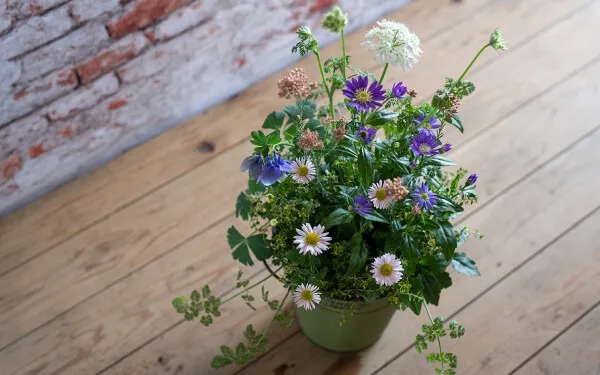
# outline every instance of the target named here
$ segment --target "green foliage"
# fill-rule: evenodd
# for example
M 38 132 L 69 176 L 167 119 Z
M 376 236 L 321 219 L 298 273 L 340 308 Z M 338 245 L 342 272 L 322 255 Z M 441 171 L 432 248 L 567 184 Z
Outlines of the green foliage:
M 298 53 L 302 56 L 306 55 L 310 51 L 314 52 L 318 51 L 318 44 L 311 31 L 308 26 L 301 26 L 296 32 L 297 36 L 298 34 L 299 41 L 292 49 L 292 53 Z
M 322 224 L 325 228 L 329 228 L 337 225 L 349 223 L 352 219 L 352 214 L 350 211 L 340 208 L 338 208 L 332 212 L 332 213 L 322 220 Z
M 260 262 L 267 259 L 271 256 L 271 250 L 267 242 L 266 236 L 261 234 L 253 235 L 246 238 L 232 225 L 228 230 L 227 236 L 229 245 L 233 250 L 232 256 L 242 264 L 250 266 L 254 264 L 250 255 L 249 248 Z
M 263 124 L 262 128 L 268 129 L 279 130 L 281 129 L 284 123 L 285 118 L 285 114 L 283 112 L 279 112 L 273 111 L 268 115 Z
M 468 276 L 480 276 L 480 273 L 476 265 L 475 261 L 468 257 L 466 253 L 460 252 L 456 252 L 453 257 L 452 261 L 452 265 L 454 269 L 458 272 Z
M 258 335 L 251 325 L 248 325 L 244 332 L 244 336 L 248 343 L 239 343 L 236 347 L 235 351 L 230 347 L 223 345 L 221 347 L 221 355 L 217 355 L 212 359 L 211 366 L 216 369 L 224 367 L 231 364 L 242 366 L 248 363 L 258 355 L 265 353 L 268 349 L 268 339 L 263 335 Z
M 221 303 L 220 299 L 212 295 L 209 286 L 207 285 L 203 288 L 201 293 L 196 290 L 192 291 L 189 298 L 182 296 L 177 297 L 173 299 L 172 304 L 176 311 L 184 316 L 185 319 L 189 321 L 199 317 L 202 324 L 207 326 L 213 323 L 213 317 L 218 317 L 221 315 L 219 309 Z

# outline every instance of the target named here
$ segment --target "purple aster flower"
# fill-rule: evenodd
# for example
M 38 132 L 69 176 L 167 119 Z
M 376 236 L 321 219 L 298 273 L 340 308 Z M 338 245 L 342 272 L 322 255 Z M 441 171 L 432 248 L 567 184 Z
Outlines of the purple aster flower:
M 358 126 L 357 131 L 357 135 L 365 144 L 369 144 L 374 138 L 376 134 L 376 130 L 373 128 L 362 126 Z
M 352 210 L 353 210 L 362 216 L 369 213 L 373 210 L 373 206 L 371 202 L 364 196 L 360 195 L 354 199 L 354 204 L 353 202 Z
M 392 93 L 396 98 L 400 99 L 406 94 L 408 90 L 406 86 L 403 85 L 403 82 L 397 82 L 399 83 L 395 83 L 392 87 Z
M 346 81 L 346 88 L 342 90 L 343 94 L 350 100 L 347 104 L 348 106 L 353 107 L 359 111 L 367 112 L 371 109 L 374 109 L 382 105 L 382 101 L 385 100 L 385 92 L 382 86 L 376 81 L 372 82 L 370 86 L 369 85 L 368 76 L 359 76 Z
M 471 185 L 475 184 L 478 178 L 479 177 L 475 174 L 471 174 L 468 179 L 466 185 Z
M 258 154 L 254 154 L 244 159 L 241 165 L 240 169 L 242 172 L 249 171 L 249 177 L 252 179 L 256 179 L 262 171 L 263 163 L 262 157 Z
M 409 164 L 411 169 L 415 169 L 417 167 L 417 163 L 415 161 L 411 160 Z
M 261 171 L 256 181 L 259 182 L 266 186 L 270 186 L 279 180 L 285 173 L 290 171 L 290 162 L 282 158 L 279 154 L 275 153 L 273 156 L 269 156 L 266 158 L 266 162 Z
M 422 183 L 414 192 L 411 196 L 413 199 L 413 204 L 417 205 L 421 209 L 425 211 L 430 210 L 433 206 L 437 204 L 438 199 L 436 194 L 431 191 L 426 183 Z
M 443 144 L 440 150 L 440 153 L 444 153 L 448 152 L 452 149 L 452 145 L 448 143 Z
M 437 148 L 442 144 L 438 141 L 436 136 L 428 132 L 420 132 L 413 138 L 412 142 L 411 147 L 415 155 L 434 155 L 439 153 L 441 151 Z
M 422 123 L 426 118 L 427 117 L 423 114 L 419 114 L 417 118 L 412 122 L 416 125 L 421 125 L 418 129 L 419 132 L 427 131 L 428 132 L 433 133 L 433 129 L 437 129 L 441 126 L 437 118 L 436 117 L 432 117 L 426 122 L 422 124 Z

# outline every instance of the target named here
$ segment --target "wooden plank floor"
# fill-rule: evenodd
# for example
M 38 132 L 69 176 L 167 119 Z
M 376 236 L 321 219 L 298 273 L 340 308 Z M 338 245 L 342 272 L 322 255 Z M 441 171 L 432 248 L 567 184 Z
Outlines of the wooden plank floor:
M 272 332 L 272 351 L 245 368 L 210 369 L 209 362 L 221 343 L 238 343 L 244 326 L 250 322 L 261 328 L 269 322 L 269 309 L 250 310 L 240 301 L 224 308 L 224 318 L 209 329 L 181 321 L 170 305 L 171 298 L 209 282 L 218 295 L 228 294 L 238 269 L 231 257 L 225 236 L 226 228 L 236 221 L 233 215 L 234 200 L 247 178 L 239 172 L 239 162 L 252 150 L 247 141 L 249 131 L 259 126 L 267 113 L 285 104 L 275 96 L 278 73 L 237 96 L 5 218 L 0 219 L 0 374 L 115 374 L 273 374 L 277 375 L 350 374 L 428 374 L 432 369 L 412 348 L 412 339 L 425 318 L 397 312 L 383 338 L 367 352 L 341 356 L 313 347 L 296 327 Z M 444 74 L 456 75 L 492 29 L 501 25 L 512 50 L 502 54 L 487 53 L 470 76 L 479 90 L 461 106 L 466 133 L 450 132 L 447 136 L 454 147 L 450 157 L 479 175 L 480 204 L 460 219 L 485 233 L 485 239 L 465 244 L 483 273 L 478 280 L 455 275 L 453 288 L 446 291 L 434 313 L 463 322 L 468 330 L 464 339 L 447 343 L 448 349 L 459 354 L 459 374 L 600 374 L 600 254 L 596 238 L 600 227 L 600 123 L 595 108 L 600 99 L 600 44 L 597 37 L 600 0 L 465 0 L 461 1 L 419 0 L 388 16 L 408 23 L 422 38 L 425 52 L 418 66 L 410 72 L 389 71 L 389 80 L 400 80 L 419 90 L 419 97 L 426 100 L 443 82 Z M 382 69 L 360 45 L 364 29 L 347 37 L 354 62 L 377 74 Z M 297 63 L 315 78 L 318 74 L 312 58 Z M 264 271 L 257 265 L 246 273 L 260 279 Z M 337 54 L 337 46 L 329 46 L 323 55 Z M 283 294 L 273 282 L 271 294 Z M 235 121 L 244 110 L 244 123 Z

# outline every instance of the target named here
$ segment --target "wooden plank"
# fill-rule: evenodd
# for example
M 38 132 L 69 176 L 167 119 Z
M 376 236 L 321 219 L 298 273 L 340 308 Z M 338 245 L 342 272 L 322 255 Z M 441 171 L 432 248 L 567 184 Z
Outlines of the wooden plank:
M 208 283 L 217 296 L 234 287 L 238 267 L 231 260 L 230 250 L 224 235 L 229 225 L 241 223 L 231 217 L 151 264 L 78 309 L 73 309 L 44 327 L 0 352 L 3 374 L 34 374 L 58 373 L 62 374 L 97 373 L 118 360 L 123 355 L 133 350 L 143 342 L 159 335 L 168 327 L 181 322 L 180 315 L 175 313 L 169 302 L 177 295 L 188 295 L 192 289 L 199 288 Z M 256 306 L 261 308 L 250 317 L 251 310 L 242 303 L 226 304 L 223 309 L 224 316 L 230 316 L 233 310 L 243 312 L 239 319 L 222 319 L 212 327 L 206 328 L 198 323 L 186 323 L 187 328 L 192 331 L 201 344 L 188 347 L 195 360 L 205 368 L 209 368 L 211 359 L 220 344 L 237 344 L 248 320 L 254 319 L 262 328 L 267 322 L 263 321 L 268 314 L 263 305 L 259 289 L 252 294 L 257 298 Z M 178 353 L 155 356 L 140 369 L 155 366 L 164 372 L 168 359 L 176 360 Z M 255 273 L 254 281 L 265 276 L 262 264 L 244 270 L 247 277 Z M 270 298 L 276 298 L 281 289 L 277 282 L 273 281 L 269 284 L 273 290 Z M 180 365 L 171 363 L 174 372 Z M 245 223 L 239 226 L 240 230 L 247 229 Z M 196 362 L 185 362 L 186 366 Z M 274 339 L 278 340 L 277 331 Z
M 114 215 L 109 222 L 104 222 L 90 231 L 77 236 L 54 252 L 48 253 L 28 264 L 18 273 L 9 274 L 1 281 L 14 286 L 9 293 L 6 304 L 0 308 L 4 319 L 0 324 L 3 331 L 0 339 L 8 343 L 30 329 L 74 305 L 79 301 L 109 285 L 163 254 L 166 250 L 194 234 L 205 219 L 221 214 L 224 206 L 230 207 L 239 187 L 244 183 L 244 176 L 238 173 L 236 165 L 249 151 L 248 145 L 242 145 L 187 175 L 149 197 Z M 504 115 L 492 107 L 487 109 L 490 120 Z M 580 51 L 572 51 L 575 62 Z M 215 186 L 212 181 L 219 181 L 221 185 Z M 33 279 L 26 275 L 36 275 L 37 279 Z M 227 177 L 223 179 L 223 173 L 228 173 Z
M 287 104 L 285 100 L 278 98 L 276 84 L 279 74 L 262 81 L 240 94 L 139 147 L 132 150 L 104 166 L 47 195 L 6 218 L 0 218 L 0 275 L 33 258 L 104 219 L 114 211 L 121 209 L 195 168 L 248 137 L 249 132 L 260 126 L 268 113 Z M 472 13 L 488 3 L 499 0 L 464 0 L 460 6 L 448 2 L 441 6 L 434 0 L 417 1 L 391 14 L 393 18 L 409 20 L 412 27 L 426 40 L 455 24 L 469 19 Z M 370 61 L 371 54 L 359 45 L 367 28 L 362 28 L 348 37 L 349 51 L 357 61 Z M 315 80 L 319 73 L 312 57 L 299 62 L 295 66 L 304 68 Z M 323 56 L 337 55 L 338 46 L 334 44 L 324 49 Z M 197 147 L 204 143 L 210 151 L 198 151 Z M 36 228 L 36 236 L 30 236 L 30 228 Z M 244 121 L 240 122 L 239 117 L 243 108 Z
M 454 287 L 444 291 L 440 304 L 445 316 L 458 309 L 487 288 L 560 232 L 576 222 L 583 211 L 600 203 L 600 198 L 595 193 L 600 179 L 591 176 L 600 155 L 593 149 L 594 141 L 600 140 L 600 136 L 596 134 L 583 145 L 579 145 L 571 154 L 562 156 L 531 176 L 515 189 L 499 197 L 467 220 L 469 226 L 480 229 L 487 235 L 483 241 L 467 243 L 466 250 L 477 262 L 483 276 L 476 281 L 459 277 L 454 279 Z M 452 157 L 458 163 L 478 172 L 482 176 L 479 190 L 482 197 L 479 203 L 484 203 L 550 159 L 565 146 L 598 125 L 592 113 L 584 115 L 585 109 L 600 92 L 600 62 L 596 62 L 556 89 L 508 117 L 467 147 L 459 149 Z M 267 355 L 245 373 L 267 373 L 282 363 L 295 368 L 285 375 L 324 372 L 346 362 L 347 358 L 315 348 L 302 335 L 297 335 Z M 379 343 L 355 359 L 356 374 L 369 374 L 402 350 L 410 346 L 415 333 L 413 327 L 420 327 L 420 320 L 407 313 L 397 315 Z M 587 122 L 590 126 L 573 138 L 567 134 L 575 128 L 564 129 L 564 124 L 577 118 L 578 125 Z M 587 183 L 584 201 L 577 203 L 568 196 L 570 192 Z M 576 170 L 580 173 L 573 181 L 556 174 L 556 170 Z M 564 104 L 564 97 L 574 98 L 569 104 L 556 111 L 557 106 Z
M 510 375 L 514 374 L 519 375 L 559 375 L 563 374 L 596 375 L 600 372 L 600 340 L 598 340 L 600 323 L 600 306 L 597 306 L 579 321 L 547 346 L 542 351 L 532 358 L 527 361 L 527 363 L 516 371 L 511 371 Z
M 589 281 L 600 279 L 600 253 L 597 246 L 597 230 L 600 226 L 600 210 L 596 209 L 592 215 L 538 255 L 529 260 L 515 272 L 457 315 L 456 319 L 469 325 L 468 332 L 464 339 L 444 342 L 444 350 L 455 353 L 460 359 L 459 372 L 464 375 L 487 373 L 494 374 L 507 373 L 524 361 L 539 348 L 599 301 L 600 293 L 600 283 Z M 424 373 L 429 366 L 419 353 L 410 351 L 380 371 L 381 375 L 396 374 L 401 370 L 410 373 Z M 579 155 L 581 163 L 589 164 L 588 155 Z M 581 373 L 574 367 L 569 373 Z M 597 161 L 600 152 L 593 150 Z M 575 254 L 565 249 L 578 249 Z M 579 214 L 583 214 L 588 210 L 581 210 Z M 596 190 L 600 184 L 594 184 Z
M 229 154 L 214 160 L 214 165 L 204 164 L 165 187 L 138 201 L 127 208 L 114 214 L 109 221 L 103 221 L 87 231 L 80 233 L 61 245 L 20 268 L 18 272 L 13 272 L 1 278 L 0 282 L 10 283 L 16 286 L 1 296 L 8 302 L 0 310 L 0 340 L 0 348 L 26 332 L 28 327 L 34 328 L 73 305 L 90 294 L 94 293 L 159 255 L 163 249 L 168 249 L 170 244 L 189 237 L 213 222 L 204 218 L 223 217 L 222 207 L 231 207 L 238 190 L 244 183 L 244 176 L 236 171 L 238 162 L 251 151 L 248 144 L 235 147 L 235 155 Z M 132 263 L 120 262 L 121 251 L 127 251 L 127 259 L 133 259 L 138 252 L 142 255 Z M 152 206 L 156 206 L 147 222 L 138 220 Z M 92 257 L 93 280 L 88 276 L 89 264 L 82 266 L 82 262 L 89 262 Z M 221 181 L 221 187 L 205 187 L 213 181 Z M 38 278 L 22 277 L 30 272 L 34 272 Z M 68 272 L 68 278 L 63 278 L 61 274 L 76 268 L 77 272 Z M 50 299 L 45 297 L 56 292 L 62 294 Z M 214 192 L 221 192 L 217 199 L 211 199 Z M 39 299 L 52 306 L 39 306 Z M 180 199 L 181 194 L 197 195 Z M 205 210 L 197 215 L 189 210 Z M 243 108 L 250 103 L 244 103 L 235 108 Z M 28 323 L 15 322 L 19 317 Z M 200 196 L 194 191 L 203 191 Z M 158 233 L 154 239 L 150 234 Z M 85 247 L 95 251 L 84 251 Z M 3 321 L 8 327 L 5 331 Z M 150 249 L 144 249 L 149 244 Z

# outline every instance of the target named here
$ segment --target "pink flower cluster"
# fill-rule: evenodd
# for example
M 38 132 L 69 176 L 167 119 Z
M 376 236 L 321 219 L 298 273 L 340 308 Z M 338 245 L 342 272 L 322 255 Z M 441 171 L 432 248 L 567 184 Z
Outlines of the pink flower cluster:
M 277 86 L 279 90 L 278 95 L 283 98 L 288 99 L 293 97 L 298 98 L 306 98 L 311 92 L 317 88 L 318 84 L 314 81 L 309 83 L 309 79 L 302 68 L 295 68 L 290 70 L 287 75 L 277 81 Z

